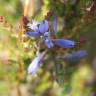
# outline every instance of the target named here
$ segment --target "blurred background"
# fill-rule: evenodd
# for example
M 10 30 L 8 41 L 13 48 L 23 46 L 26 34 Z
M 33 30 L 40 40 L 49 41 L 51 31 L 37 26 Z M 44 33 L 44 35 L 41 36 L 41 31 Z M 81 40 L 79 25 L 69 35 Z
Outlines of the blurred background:
M 96 96 L 96 0 L 0 0 L 0 96 Z M 47 55 L 47 60 L 41 66 L 38 71 L 36 76 L 28 75 L 27 72 L 27 68 L 36 55 L 36 50 L 32 47 L 34 42 L 34 40 L 31 41 L 30 46 L 29 44 L 29 40 L 25 40 L 25 42 L 21 42 L 18 38 L 20 39 L 21 34 L 20 32 L 21 18 L 22 16 L 26 16 L 30 21 L 33 19 L 40 21 L 44 20 L 45 17 L 48 11 L 49 11 L 53 14 L 49 21 L 50 23 L 50 29 L 52 33 L 53 34 L 54 34 L 54 30 L 57 38 L 62 38 L 74 40 L 76 43 L 76 47 L 71 49 L 66 49 L 58 48 L 58 47 L 53 50 L 49 51 Z M 67 61 L 61 58 L 65 55 L 78 50 L 86 50 L 88 54 L 88 56 L 83 58 L 79 60 L 75 59 L 74 62 Z M 25 46 L 29 46 L 26 49 Z

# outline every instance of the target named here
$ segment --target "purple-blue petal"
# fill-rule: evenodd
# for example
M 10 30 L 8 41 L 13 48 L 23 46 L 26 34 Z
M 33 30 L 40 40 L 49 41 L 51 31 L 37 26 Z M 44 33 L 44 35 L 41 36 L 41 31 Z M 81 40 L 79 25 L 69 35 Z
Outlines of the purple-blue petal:
M 37 56 L 31 63 L 28 68 L 28 74 L 34 75 L 40 66 L 40 65 L 42 62 L 44 55 L 45 57 L 46 51 L 45 51 L 41 53 L 37 55 Z
M 39 37 L 41 35 L 37 32 L 28 32 L 25 34 L 29 37 Z
M 58 18 L 59 17 L 55 16 L 54 17 L 52 24 L 54 32 L 55 33 L 57 33 L 57 29 L 58 25 L 57 27 L 58 23 Z
M 53 39 L 51 40 L 55 43 L 54 44 L 64 48 L 73 48 L 75 46 L 75 42 L 70 40 L 60 39 Z
M 86 51 L 82 50 L 79 51 L 75 52 L 74 52 L 71 54 L 66 55 L 64 58 L 65 61 L 71 63 L 72 64 L 76 64 L 82 59 L 86 57 L 87 57 L 88 53 Z
M 81 59 L 82 58 L 86 57 L 88 54 L 85 50 L 79 50 L 81 51 L 74 52 L 72 55 Z
M 44 32 L 48 31 L 49 27 L 48 21 L 46 20 L 42 21 L 39 25 L 39 28 L 38 29 L 40 33 L 44 33 Z
M 28 74 L 35 74 L 39 67 L 41 63 L 40 62 L 39 58 L 37 56 L 31 63 L 28 68 Z
M 48 48 L 52 48 L 54 45 L 52 41 L 48 39 L 45 40 L 45 44 Z

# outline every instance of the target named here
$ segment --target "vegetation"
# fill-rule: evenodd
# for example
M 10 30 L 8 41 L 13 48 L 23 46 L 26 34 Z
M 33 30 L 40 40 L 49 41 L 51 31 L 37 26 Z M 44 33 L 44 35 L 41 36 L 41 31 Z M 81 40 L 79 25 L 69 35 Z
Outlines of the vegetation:
M 96 53 L 95 48 L 96 50 L 96 43 L 95 45 L 96 39 L 96 26 L 96 0 L 0 0 L 0 56 L 0 96 L 95 96 L 96 94 Z M 26 34 L 28 32 L 33 30 L 29 28 L 28 27 L 26 23 L 31 22 L 33 19 L 39 22 L 43 22 L 41 21 L 47 19 L 49 23 L 49 31 L 52 39 L 60 39 L 71 40 L 75 42 L 75 44 L 74 48 L 62 48 L 61 43 L 52 48 L 47 48 L 46 45 L 42 39 L 43 38 L 34 38 L 34 37 L 30 39 Z M 44 50 L 48 50 L 44 58 L 43 62 L 38 69 L 34 75 L 32 74 L 28 74 L 28 67 L 40 51 L 40 53 L 44 51 Z M 40 41 L 39 47 L 35 48 L 34 44 L 39 41 Z M 81 53 L 82 50 L 87 53 Z M 73 54 L 77 51 L 76 55 Z M 77 52 L 81 52 L 80 54 Z M 68 57 L 72 57 L 71 59 Z

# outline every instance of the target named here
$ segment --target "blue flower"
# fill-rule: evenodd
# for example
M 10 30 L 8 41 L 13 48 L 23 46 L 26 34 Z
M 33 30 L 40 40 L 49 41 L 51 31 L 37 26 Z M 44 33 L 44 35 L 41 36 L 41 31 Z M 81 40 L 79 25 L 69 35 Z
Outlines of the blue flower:
M 54 47 L 54 45 L 51 39 L 50 40 L 49 32 L 45 32 L 44 34 L 44 38 L 45 44 L 48 48 L 50 48 Z
M 82 50 L 76 52 L 74 52 L 71 54 L 66 55 L 64 58 L 65 61 L 71 64 L 76 64 L 82 59 L 86 57 L 87 57 L 88 53 L 86 51 Z
M 31 63 L 28 68 L 28 74 L 34 75 L 40 66 L 40 64 L 41 64 L 44 57 L 46 53 L 46 51 L 43 52 L 38 54 L 38 55 Z
M 48 31 L 49 27 L 48 21 L 46 20 L 42 21 L 38 26 L 38 32 L 43 33 Z
M 40 23 L 34 20 L 33 19 L 32 23 L 28 23 L 27 26 L 31 29 L 37 32 L 42 34 L 43 33 L 47 31 L 48 31 L 49 27 L 48 21 L 46 20 L 45 20 L 41 22 Z
M 50 32 L 45 32 L 44 35 L 45 41 L 45 45 L 49 48 L 51 48 L 55 46 L 53 45 L 57 45 L 64 48 L 73 48 L 75 46 L 75 42 L 70 40 L 60 39 L 51 39 L 49 33 Z
M 65 40 L 65 39 L 52 39 L 50 38 L 49 32 L 48 33 L 49 25 L 47 20 L 42 21 L 41 23 L 38 24 L 37 23 L 33 25 L 36 25 L 36 27 L 35 26 L 32 27 L 32 29 L 34 29 L 34 32 L 27 32 L 26 35 L 30 37 L 35 37 L 36 38 L 36 37 L 40 37 L 41 36 L 43 37 L 46 46 L 49 48 L 51 48 L 54 47 L 54 45 L 57 45 L 64 48 L 73 48 L 75 46 L 75 42 L 70 40 Z M 34 27 L 36 28 L 34 29 Z M 38 27 L 38 28 L 37 28 Z M 36 29 L 36 30 L 35 30 Z
M 59 39 L 52 39 L 49 37 L 49 33 L 47 32 L 45 32 L 43 35 L 44 40 L 45 44 L 48 48 L 51 48 L 55 46 L 53 45 L 57 45 L 64 48 L 73 48 L 75 46 L 75 42 L 71 40 Z M 27 32 L 26 35 L 30 37 L 40 37 L 40 34 L 37 32 Z M 44 35 L 47 33 L 48 33 L 46 36 Z
M 75 46 L 75 42 L 70 40 L 60 39 L 53 39 L 52 42 L 53 40 L 54 44 L 64 48 L 73 48 Z
M 72 53 L 72 55 L 81 59 L 87 56 L 89 54 L 84 50 L 79 50 L 79 51 Z
M 30 23 L 29 22 L 27 26 L 34 31 L 32 32 L 27 32 L 26 35 L 31 38 L 32 37 L 36 37 L 34 38 L 39 37 L 42 35 L 46 32 L 47 32 L 49 28 L 48 22 L 49 21 L 45 20 L 39 23 L 33 20 L 33 23 L 32 24 Z

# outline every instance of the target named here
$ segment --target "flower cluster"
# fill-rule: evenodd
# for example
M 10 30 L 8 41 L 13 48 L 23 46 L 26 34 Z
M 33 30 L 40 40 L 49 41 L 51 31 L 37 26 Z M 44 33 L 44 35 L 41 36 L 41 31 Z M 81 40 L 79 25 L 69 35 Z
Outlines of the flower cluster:
M 34 38 L 42 37 L 40 38 L 44 39 L 45 45 L 49 48 L 51 48 L 55 46 L 56 45 L 61 46 L 59 47 L 69 48 L 73 48 L 75 46 L 75 42 L 70 40 L 60 39 L 54 39 L 50 37 L 49 26 L 48 22 L 49 21 L 45 20 L 41 22 L 37 22 L 33 20 L 31 25 L 31 23 L 28 23 L 27 26 L 34 31 L 32 32 L 27 32 L 26 35 L 30 37 L 36 37 Z
M 25 33 L 29 38 L 33 37 L 38 39 L 39 38 L 43 40 L 44 42 L 45 47 L 46 45 L 47 50 L 56 47 L 54 46 L 58 46 L 64 48 L 74 48 L 76 44 L 74 41 L 65 39 L 52 38 L 52 36 L 50 36 L 50 32 L 49 23 L 47 19 L 44 20 L 40 22 L 38 22 L 34 20 L 31 21 L 33 22 L 28 22 L 27 25 L 28 28 L 32 30 L 33 31 L 28 31 Z M 31 74 L 35 74 L 37 70 L 42 62 L 47 51 L 46 50 L 43 52 L 39 52 L 35 58 L 31 63 L 28 68 L 28 73 Z M 64 57 L 65 62 L 66 60 L 69 61 L 67 60 L 71 61 L 75 59 L 74 58 L 80 59 L 86 56 L 88 54 L 84 51 L 77 51 L 79 52 L 75 52 L 69 55 Z

